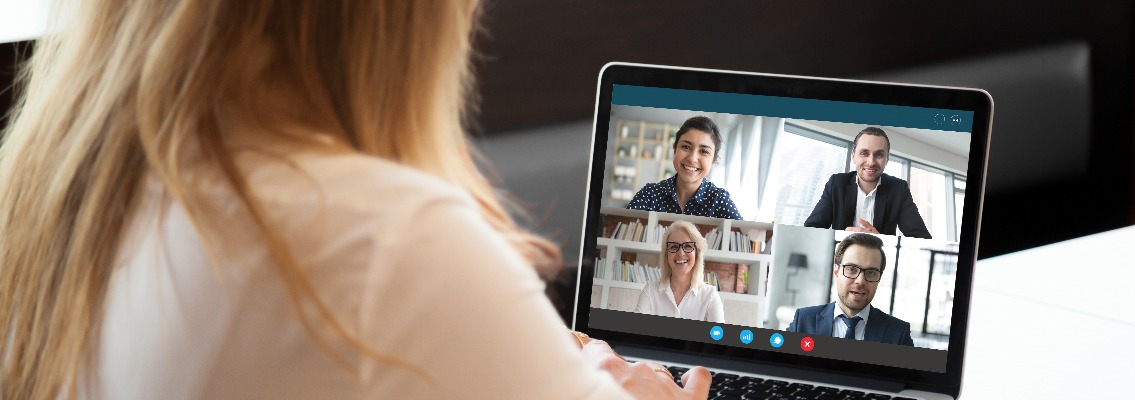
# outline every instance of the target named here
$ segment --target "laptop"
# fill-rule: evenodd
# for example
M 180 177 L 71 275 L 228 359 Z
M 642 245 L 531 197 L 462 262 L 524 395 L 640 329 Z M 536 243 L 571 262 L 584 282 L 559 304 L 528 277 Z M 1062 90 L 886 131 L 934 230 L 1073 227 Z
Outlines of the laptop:
M 989 93 L 976 89 L 845 80 L 611 62 L 602 69 L 599 77 L 573 328 L 606 342 L 630 360 L 653 360 L 668 366 L 678 379 L 689 366 L 705 366 L 714 372 L 711 398 L 842 398 L 952 399 L 960 393 L 974 264 L 976 260 L 993 106 Z M 687 281 L 691 289 L 677 297 L 672 283 Z M 705 246 L 685 245 L 694 242 L 692 230 Z

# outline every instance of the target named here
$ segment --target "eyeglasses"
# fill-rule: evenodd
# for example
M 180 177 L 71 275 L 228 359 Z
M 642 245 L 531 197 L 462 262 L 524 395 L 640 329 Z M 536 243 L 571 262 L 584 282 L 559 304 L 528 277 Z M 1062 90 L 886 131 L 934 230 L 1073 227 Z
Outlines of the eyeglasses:
M 675 242 L 667 242 L 666 250 L 670 253 L 677 253 L 679 248 L 686 253 L 690 253 L 694 252 L 696 248 L 694 242 L 685 242 L 681 243 Z
M 854 265 L 842 265 L 841 267 L 843 276 L 850 279 L 857 279 L 862 272 L 867 282 L 876 282 L 881 281 L 882 271 L 878 269 L 864 269 Z

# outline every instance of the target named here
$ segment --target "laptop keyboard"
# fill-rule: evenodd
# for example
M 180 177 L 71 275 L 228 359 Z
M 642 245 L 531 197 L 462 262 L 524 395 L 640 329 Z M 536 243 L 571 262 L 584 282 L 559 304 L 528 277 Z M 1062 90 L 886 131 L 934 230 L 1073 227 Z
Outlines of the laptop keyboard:
M 854 390 L 812 385 L 766 378 L 759 378 L 719 372 L 711 372 L 713 376 L 708 399 L 759 399 L 842 400 L 860 399 L 871 400 L 916 400 L 906 397 L 896 397 L 884 394 L 862 392 Z M 668 368 L 675 378 L 676 383 L 681 384 L 680 378 L 689 368 L 670 366 Z

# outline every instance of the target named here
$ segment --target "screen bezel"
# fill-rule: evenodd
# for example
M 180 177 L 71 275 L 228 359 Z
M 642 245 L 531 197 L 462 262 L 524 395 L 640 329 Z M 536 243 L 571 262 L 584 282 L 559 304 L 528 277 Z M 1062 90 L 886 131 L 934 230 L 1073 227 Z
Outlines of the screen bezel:
M 993 101 L 987 92 L 975 89 L 750 73 L 622 63 L 610 63 L 601 70 L 598 84 L 591 161 L 589 167 L 589 184 L 583 231 L 574 325 L 576 329 L 614 344 L 623 343 L 684 353 L 854 375 L 870 378 L 901 381 L 909 388 L 956 395 L 960 388 L 974 267 L 976 260 L 981 211 L 984 195 Z M 605 170 L 608 132 L 611 114 L 613 88 L 615 84 L 639 86 L 890 105 L 973 111 L 973 119 L 969 161 L 967 167 L 967 189 L 958 244 L 959 251 L 954 304 L 946 372 L 940 373 L 788 354 L 779 352 L 702 343 L 588 328 L 591 293 L 597 237 L 602 221 L 600 211 Z

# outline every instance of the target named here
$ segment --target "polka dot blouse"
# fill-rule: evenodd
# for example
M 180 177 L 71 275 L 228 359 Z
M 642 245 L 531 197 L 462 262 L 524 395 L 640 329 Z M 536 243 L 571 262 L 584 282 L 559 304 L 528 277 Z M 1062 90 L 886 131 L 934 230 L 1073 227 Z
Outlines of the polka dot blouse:
M 656 183 L 649 183 L 637 192 L 626 208 L 630 209 L 712 217 L 716 218 L 743 219 L 728 193 L 725 189 L 717 187 L 712 183 L 703 178 L 701 185 L 686 205 L 684 212 L 679 205 L 675 185 L 676 177 L 671 177 Z

